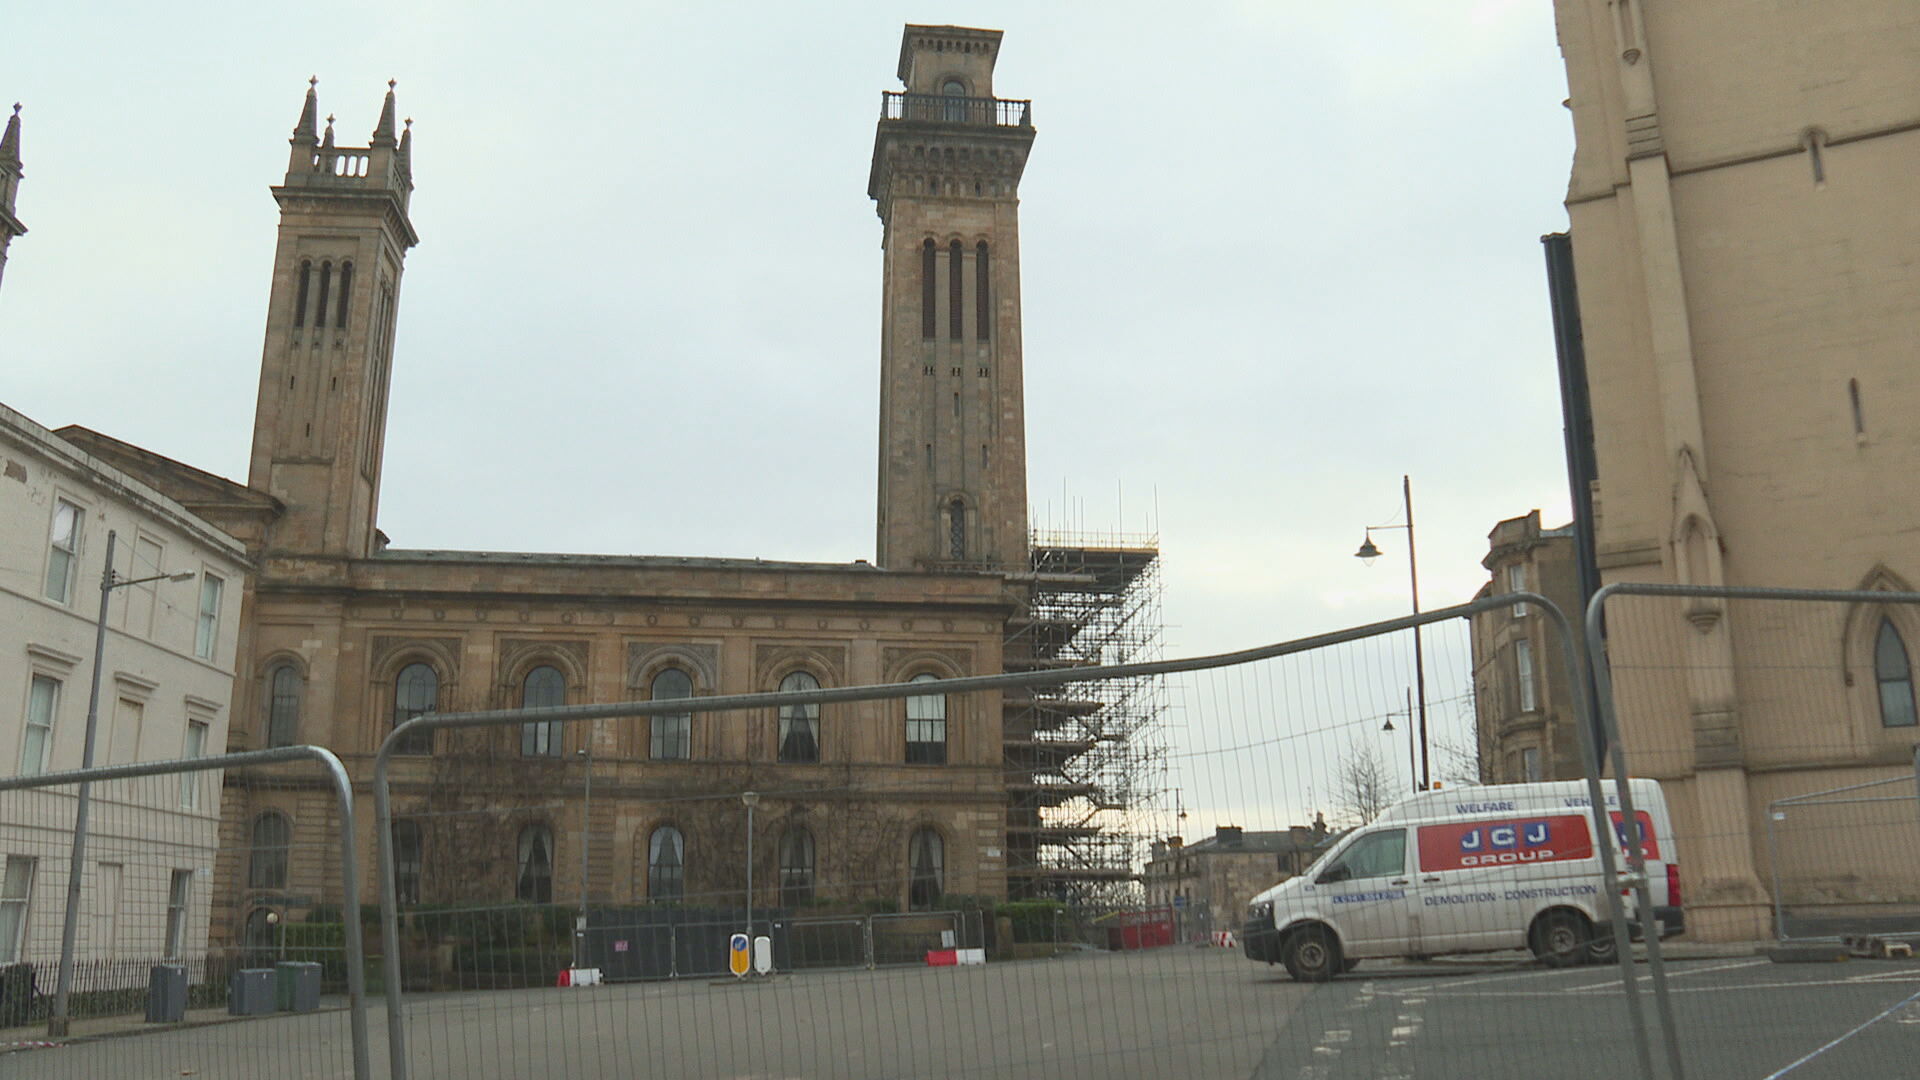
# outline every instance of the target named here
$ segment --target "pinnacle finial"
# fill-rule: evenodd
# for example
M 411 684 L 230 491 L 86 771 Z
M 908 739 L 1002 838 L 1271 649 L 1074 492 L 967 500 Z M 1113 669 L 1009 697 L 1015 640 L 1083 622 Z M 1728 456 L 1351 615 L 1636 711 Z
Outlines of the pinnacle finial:
M 21 165 L 19 154 L 21 105 L 15 102 L 12 113 L 7 122 L 4 133 L 0 138 L 0 166 L 4 166 L 17 175 Z
M 322 144 L 322 149 L 331 149 L 334 145 L 334 130 L 335 116 L 330 113 L 327 118 Z
M 401 173 L 410 186 L 412 176 L 411 169 L 411 128 L 413 121 L 409 116 L 404 122 L 404 126 L 400 139 L 396 156 Z
M 396 125 L 395 121 L 396 109 L 394 88 L 397 84 L 397 79 L 389 79 L 389 89 L 384 100 L 379 120 L 370 144 L 377 147 L 392 147 L 396 145 Z
M 291 141 L 297 145 L 304 142 L 310 145 L 318 139 L 317 120 L 317 75 L 310 78 L 308 89 L 300 116 L 293 131 Z

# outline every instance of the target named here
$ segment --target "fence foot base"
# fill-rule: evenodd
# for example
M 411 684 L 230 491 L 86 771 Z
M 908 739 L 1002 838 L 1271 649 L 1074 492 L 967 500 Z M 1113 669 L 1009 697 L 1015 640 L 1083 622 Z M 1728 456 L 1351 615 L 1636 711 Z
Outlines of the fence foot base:
M 1817 963 L 1844 962 L 1850 960 L 1850 951 L 1845 944 L 1826 944 L 1822 945 L 1782 945 L 1766 949 L 1766 956 L 1775 963 Z

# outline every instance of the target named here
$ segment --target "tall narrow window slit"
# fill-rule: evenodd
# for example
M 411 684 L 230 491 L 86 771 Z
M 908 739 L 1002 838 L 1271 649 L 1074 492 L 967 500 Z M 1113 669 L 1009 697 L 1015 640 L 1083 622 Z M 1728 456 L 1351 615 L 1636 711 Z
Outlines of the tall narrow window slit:
M 922 302 L 921 306 L 922 338 L 931 339 L 936 338 L 937 298 L 937 255 L 935 241 L 928 237 L 922 244 Z
M 949 336 L 953 341 L 963 340 L 964 314 L 964 296 L 963 245 L 956 239 L 950 243 L 949 282 Z
M 975 272 L 976 282 L 976 341 L 988 343 L 991 339 L 991 332 L 989 272 L 989 251 L 987 242 L 982 240 L 977 243 Z

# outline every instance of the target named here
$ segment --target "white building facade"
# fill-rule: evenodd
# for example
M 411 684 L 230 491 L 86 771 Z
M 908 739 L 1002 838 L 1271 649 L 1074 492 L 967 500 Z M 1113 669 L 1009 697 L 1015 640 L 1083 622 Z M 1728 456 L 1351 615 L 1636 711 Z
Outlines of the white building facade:
M 110 531 L 115 535 L 113 567 L 120 582 L 166 574 L 175 577 L 113 588 L 102 660 L 94 765 L 215 755 L 226 745 L 247 557 L 239 542 L 138 481 L 96 461 L 20 414 L 0 405 L 0 776 L 57 772 L 81 767 L 102 580 Z M 146 964 L 163 959 L 197 960 L 205 950 L 222 787 L 217 772 L 105 782 L 93 786 L 76 957 L 144 977 Z M 67 786 L 0 793 L 0 965 L 33 962 L 45 993 L 59 955 L 77 789 Z

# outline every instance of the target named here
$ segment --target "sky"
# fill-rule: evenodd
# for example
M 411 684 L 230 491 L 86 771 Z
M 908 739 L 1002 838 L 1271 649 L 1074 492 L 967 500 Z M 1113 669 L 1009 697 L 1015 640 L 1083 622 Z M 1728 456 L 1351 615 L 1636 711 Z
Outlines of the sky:
M 1032 524 L 1160 537 L 1168 656 L 1225 651 L 1397 616 L 1409 606 L 1404 532 L 1382 532 L 1372 568 L 1351 557 L 1368 525 L 1402 523 L 1400 476 L 1412 475 L 1423 607 L 1465 602 L 1485 581 L 1486 534 L 1497 521 L 1540 508 L 1549 527 L 1569 517 L 1541 235 L 1561 229 L 1572 134 L 1550 5 L 1532 0 L 1389 0 L 1363 5 L 1247 0 L 978 3 L 655 3 L 335 2 L 293 21 L 282 6 L 202 0 L 191 6 L 22 4 L 0 46 L 0 96 L 24 103 L 22 221 L 0 293 L 0 400 L 50 428 L 73 422 L 244 481 L 278 213 L 271 197 L 310 75 L 344 145 L 365 145 L 390 77 L 414 126 L 415 228 L 402 289 L 380 523 L 396 547 L 732 556 L 844 562 L 873 555 L 881 231 L 865 186 L 881 92 L 892 89 L 902 23 L 957 23 L 1006 31 L 994 82 L 1000 96 L 1032 99 L 1037 138 L 1021 188 L 1021 271 Z M 1201 689 L 1179 685 L 1175 749 L 1226 745 Z M 1381 700 L 1398 700 L 1401 671 L 1369 676 Z M 1254 727 L 1290 722 L 1278 708 L 1241 717 Z

